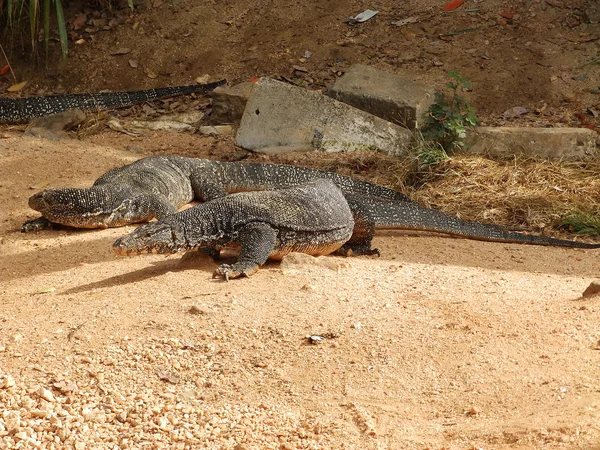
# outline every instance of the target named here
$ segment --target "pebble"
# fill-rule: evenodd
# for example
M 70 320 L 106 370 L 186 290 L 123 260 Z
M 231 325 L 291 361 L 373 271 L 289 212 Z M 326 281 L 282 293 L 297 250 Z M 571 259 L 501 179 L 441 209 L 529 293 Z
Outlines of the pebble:
M 5 389 L 11 388 L 12 387 L 16 384 L 14 379 L 11 375 L 7 375 L 1 378 L 0 379 L 0 388 Z
M 54 402 L 55 400 L 54 396 L 51 391 L 48 390 L 42 387 L 41 387 L 37 390 L 37 394 L 43 399 L 49 402 Z

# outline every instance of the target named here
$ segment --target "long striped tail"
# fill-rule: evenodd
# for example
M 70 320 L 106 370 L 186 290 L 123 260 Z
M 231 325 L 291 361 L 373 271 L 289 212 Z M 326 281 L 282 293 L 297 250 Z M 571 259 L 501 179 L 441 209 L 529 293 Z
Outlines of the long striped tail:
M 355 214 L 355 221 L 358 225 L 362 223 L 374 230 L 415 230 L 444 233 L 469 239 L 500 242 L 592 249 L 600 248 L 600 244 L 587 243 L 510 231 L 499 226 L 466 221 L 434 209 L 425 207 L 417 203 L 411 202 L 398 202 L 363 196 L 350 196 L 348 200 Z M 368 230 L 362 234 L 368 235 Z M 356 215 L 362 216 L 357 219 Z
M 109 109 L 115 109 L 127 107 L 153 100 L 199 92 L 207 92 L 225 83 L 225 79 L 213 83 L 159 88 L 146 90 L 106 93 L 100 93 L 90 94 L 86 93 L 18 98 L 0 98 L 0 122 L 9 123 L 24 122 L 36 117 L 59 113 L 70 109 L 77 108 L 84 110 Z

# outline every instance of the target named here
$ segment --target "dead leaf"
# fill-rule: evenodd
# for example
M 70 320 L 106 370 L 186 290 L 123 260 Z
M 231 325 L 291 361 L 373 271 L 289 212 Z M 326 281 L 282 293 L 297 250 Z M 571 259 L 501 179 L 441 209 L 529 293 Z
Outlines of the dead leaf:
M 119 48 L 115 50 L 110 52 L 110 55 L 113 56 L 119 55 L 123 55 L 127 54 L 131 52 L 131 49 L 129 48 Z
M 76 16 L 72 23 L 74 31 L 75 30 L 79 30 L 84 26 L 87 21 L 87 14 L 82 13 L 77 15 Z
M 49 180 L 43 180 L 29 187 L 30 189 L 34 189 L 35 190 L 40 189 L 43 187 L 47 186 L 50 182 Z
M 295 71 L 307 73 L 310 71 L 308 69 L 302 66 L 297 65 L 293 65 L 292 67 Z
M 147 76 L 152 79 L 155 79 L 159 76 L 150 69 L 145 67 L 144 71 Z
M 417 17 L 410 17 L 403 19 L 393 22 L 392 21 L 392 25 L 399 27 L 400 27 L 404 26 L 408 24 L 417 23 L 418 21 Z
M 442 7 L 443 10 L 448 11 L 452 11 L 461 6 L 464 2 L 464 0 L 451 0 Z
M 159 371 L 158 370 L 157 375 L 162 381 L 164 381 L 168 382 L 172 384 L 176 384 L 180 381 L 181 377 L 175 374 L 170 374 L 164 371 Z
M 26 86 L 28 82 L 26 81 L 24 81 L 13 85 L 8 88 L 7 89 L 8 92 L 17 92 L 21 90 Z
M 8 64 L 5 65 L 5 66 L 0 69 L 0 76 L 4 75 L 8 73 L 10 69 L 10 65 Z
M 130 67 L 135 68 L 139 67 L 138 66 L 138 60 L 134 59 L 130 59 L 129 62 Z
M 80 39 L 76 41 L 75 40 L 75 44 L 80 45 L 84 43 L 85 43 L 85 39 L 81 38 L 83 39 Z

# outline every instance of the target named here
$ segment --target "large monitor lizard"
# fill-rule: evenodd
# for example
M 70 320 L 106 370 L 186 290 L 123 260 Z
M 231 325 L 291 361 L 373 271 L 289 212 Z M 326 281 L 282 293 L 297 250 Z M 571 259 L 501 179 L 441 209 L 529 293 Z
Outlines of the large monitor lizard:
M 110 170 L 99 178 L 90 188 L 62 188 L 45 190 L 35 194 L 29 199 L 29 206 L 42 214 L 41 218 L 28 221 L 23 224 L 22 231 L 27 232 L 47 228 L 53 223 L 80 228 L 107 228 L 148 221 L 154 218 L 161 219 L 175 212 L 182 206 L 194 200 L 208 201 L 235 192 L 283 188 L 300 184 L 316 178 L 329 178 L 346 193 L 355 193 L 402 201 L 409 201 L 405 194 L 370 183 L 335 173 L 288 165 L 232 162 L 223 162 L 178 156 L 155 156 L 141 159 L 131 164 Z
M 291 252 L 302 252 L 314 255 L 324 255 L 339 250 L 343 254 L 379 254 L 379 250 L 370 248 L 375 228 L 435 231 L 481 240 L 586 248 L 600 248 L 600 244 L 591 244 L 512 232 L 497 226 L 468 222 L 414 203 L 383 200 L 354 194 L 344 195 L 330 180 L 316 180 L 292 188 L 269 191 L 238 193 L 207 202 L 169 216 L 163 220 L 143 225 L 114 243 L 113 250 L 120 255 L 135 255 L 149 253 L 167 254 L 198 249 L 207 249 L 213 253 L 227 247 L 241 247 L 239 259 L 233 266 L 222 264 L 212 276 L 227 279 L 253 274 L 268 258 L 279 259 Z
M 0 98 L 0 123 L 16 123 L 25 122 L 34 118 L 57 113 L 76 108 L 83 110 L 116 109 L 128 107 L 150 101 L 168 97 L 200 92 L 207 92 L 225 83 L 225 79 L 212 83 L 160 88 L 145 90 L 121 92 L 68 94 L 19 98 Z
M 291 252 L 301 252 L 316 256 L 328 254 L 337 250 L 351 238 L 354 223 L 352 213 L 340 189 L 329 180 L 318 179 L 295 187 L 270 191 L 244 192 L 223 197 L 204 203 L 167 217 L 161 221 L 143 225 L 130 234 L 118 239 L 112 247 L 118 255 L 130 255 L 146 253 L 172 253 L 197 249 L 207 249 L 211 251 L 218 251 L 226 247 L 241 247 L 239 258 L 233 265 L 222 264 L 214 273 L 212 277 L 222 277 L 226 280 L 255 273 L 268 258 L 277 260 Z

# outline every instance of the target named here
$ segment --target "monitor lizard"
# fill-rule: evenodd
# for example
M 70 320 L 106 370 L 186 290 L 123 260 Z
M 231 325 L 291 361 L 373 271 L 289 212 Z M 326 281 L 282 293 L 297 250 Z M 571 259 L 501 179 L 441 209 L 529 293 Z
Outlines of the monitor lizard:
M 127 165 L 113 169 L 98 178 L 90 188 L 63 188 L 44 190 L 30 197 L 29 206 L 43 215 L 39 218 L 25 222 L 22 227 L 23 233 L 48 228 L 54 223 L 79 228 L 107 228 L 148 221 L 154 218 L 161 219 L 175 212 L 182 206 L 194 200 L 207 201 L 236 192 L 282 188 L 303 183 L 316 178 L 329 178 L 346 193 L 356 193 L 402 201 L 409 201 L 408 197 L 397 191 L 336 173 L 288 165 L 256 163 L 226 162 L 179 156 L 154 156 L 144 158 Z
M 142 225 L 130 234 L 120 238 L 113 244 L 113 250 L 120 255 L 134 255 L 146 253 L 173 253 L 198 249 L 217 251 L 227 247 L 241 247 L 239 258 L 233 265 L 222 264 L 214 273 L 212 278 L 221 277 L 227 280 L 245 275 L 250 276 L 269 259 L 279 260 L 291 252 L 301 252 L 316 256 L 329 254 L 337 250 L 350 239 L 354 225 L 352 213 L 340 189 L 331 180 L 317 179 L 291 188 L 274 190 L 237 193 L 216 199 L 168 216 L 160 221 Z
M 167 254 L 197 249 L 207 249 L 215 255 L 222 249 L 233 245 L 241 247 L 239 259 L 233 266 L 221 265 L 212 276 L 227 279 L 254 274 L 268 258 L 279 259 L 291 252 L 302 252 L 314 255 L 324 255 L 337 251 L 345 255 L 379 254 L 379 250 L 370 246 L 376 229 L 396 229 L 432 231 L 481 240 L 585 248 L 600 248 L 600 244 L 592 244 L 513 232 L 498 226 L 468 222 L 412 202 L 401 202 L 354 194 L 344 194 L 329 180 L 320 179 L 291 188 L 268 191 L 238 193 L 207 202 L 169 216 L 157 222 L 143 225 L 114 243 L 113 250 L 120 255 L 135 255 L 147 253 Z

